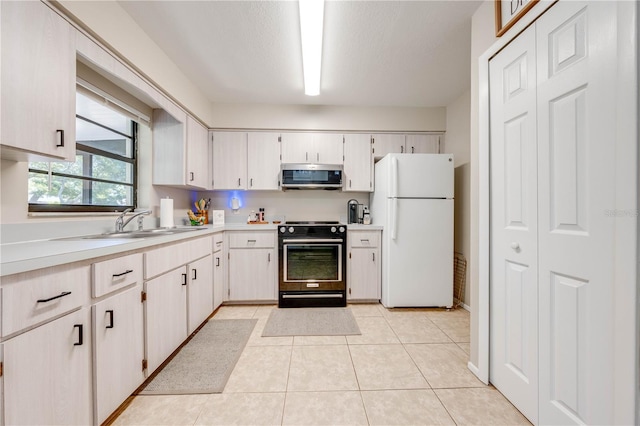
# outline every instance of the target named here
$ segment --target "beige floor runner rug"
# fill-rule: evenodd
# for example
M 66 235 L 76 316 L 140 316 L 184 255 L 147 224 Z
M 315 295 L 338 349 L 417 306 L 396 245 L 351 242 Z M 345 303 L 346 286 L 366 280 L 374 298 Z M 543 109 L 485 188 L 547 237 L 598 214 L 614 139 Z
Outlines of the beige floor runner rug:
M 162 394 L 168 395 L 179 394 L 221 393 L 257 322 L 257 319 L 222 319 L 208 321 L 198 332 L 152 380 L 139 394 L 143 395 Z
M 286 309 L 274 309 L 271 313 L 262 333 L 262 337 L 287 336 L 315 336 L 338 335 L 357 335 L 361 334 L 360 330 L 352 313 L 349 308 L 288 308 Z

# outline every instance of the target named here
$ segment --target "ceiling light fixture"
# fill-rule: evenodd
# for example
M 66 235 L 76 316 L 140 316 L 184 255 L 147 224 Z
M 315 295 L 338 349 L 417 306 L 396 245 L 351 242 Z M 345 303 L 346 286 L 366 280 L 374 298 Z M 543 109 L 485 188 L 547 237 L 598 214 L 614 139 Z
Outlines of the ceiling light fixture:
M 302 51 L 305 94 L 309 96 L 317 96 L 320 92 L 323 28 L 324 8 L 324 0 L 299 0 L 299 8 Z

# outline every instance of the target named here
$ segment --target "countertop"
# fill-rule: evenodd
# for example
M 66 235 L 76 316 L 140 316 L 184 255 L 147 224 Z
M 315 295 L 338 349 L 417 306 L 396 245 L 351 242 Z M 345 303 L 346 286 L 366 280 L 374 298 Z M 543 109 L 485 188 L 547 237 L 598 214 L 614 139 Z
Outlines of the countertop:
M 218 226 L 206 225 L 195 231 L 159 236 L 131 239 L 84 239 L 80 236 L 63 238 L 35 240 L 9 243 L 0 245 L 0 276 L 4 276 L 49 267 L 132 251 L 139 250 L 167 243 L 172 243 L 225 231 L 252 231 L 277 230 L 278 224 L 254 224 L 232 223 Z M 350 224 L 346 226 L 350 230 L 381 230 L 383 226 Z

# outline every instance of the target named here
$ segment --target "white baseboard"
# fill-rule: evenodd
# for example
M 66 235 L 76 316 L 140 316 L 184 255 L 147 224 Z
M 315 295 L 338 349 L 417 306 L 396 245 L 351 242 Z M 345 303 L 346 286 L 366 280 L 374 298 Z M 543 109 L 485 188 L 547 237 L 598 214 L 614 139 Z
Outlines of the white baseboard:
M 485 382 L 484 382 L 480 376 L 480 372 L 478 368 L 470 361 L 469 361 L 467 365 L 468 369 L 480 380 L 487 385 L 489 384 Z

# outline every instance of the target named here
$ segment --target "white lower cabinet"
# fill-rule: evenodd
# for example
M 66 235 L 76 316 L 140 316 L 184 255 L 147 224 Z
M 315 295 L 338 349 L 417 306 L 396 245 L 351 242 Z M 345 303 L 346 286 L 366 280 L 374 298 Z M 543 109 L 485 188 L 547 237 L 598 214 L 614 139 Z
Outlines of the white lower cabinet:
M 229 262 L 228 301 L 272 301 L 277 299 L 277 275 L 276 240 L 274 231 L 237 231 L 229 233 Z
M 107 298 L 97 303 L 92 306 L 94 361 L 94 410 L 95 424 L 102 424 L 118 407 L 145 379 L 142 363 L 144 355 L 143 307 L 141 296 L 142 285 L 138 284 L 130 289 Z
M 164 274 L 145 283 L 146 301 L 145 305 L 146 355 L 148 376 L 157 369 L 165 360 L 187 337 L 187 267 L 183 266 Z
M 213 241 L 213 310 L 217 309 L 222 304 L 225 299 L 226 278 L 225 269 L 226 250 L 224 248 L 224 233 L 214 234 Z
M 271 301 L 276 299 L 276 285 L 275 278 L 276 268 L 275 249 L 270 249 L 261 248 L 259 249 L 230 249 L 229 264 L 229 300 L 234 301 L 254 301 L 267 300 Z
M 187 310 L 188 318 L 187 322 L 188 326 L 188 334 L 193 333 L 198 326 L 213 312 L 213 267 L 212 254 L 191 263 L 188 266 L 188 274 L 189 278 L 187 288 L 188 305 Z
M 349 300 L 379 300 L 381 296 L 381 272 L 380 231 L 362 231 L 348 230 L 348 236 L 349 252 L 347 270 L 347 296 Z
M 50 424 L 85 425 L 93 423 L 91 357 L 91 332 L 89 308 L 85 307 L 34 329 L 7 340 L 2 344 L 4 385 L 4 423 L 8 425 L 21 424 Z

